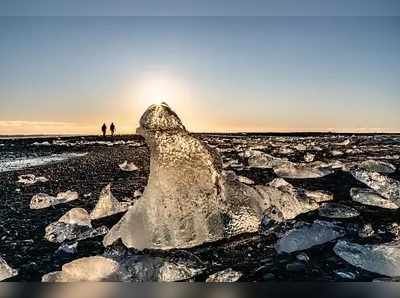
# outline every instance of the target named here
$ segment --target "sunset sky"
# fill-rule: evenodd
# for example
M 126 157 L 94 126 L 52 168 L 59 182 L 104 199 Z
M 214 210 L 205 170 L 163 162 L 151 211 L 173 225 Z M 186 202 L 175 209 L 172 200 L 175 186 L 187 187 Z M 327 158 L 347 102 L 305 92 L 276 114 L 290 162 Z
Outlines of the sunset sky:
M 133 133 L 143 112 L 150 104 L 165 101 L 179 114 L 190 131 L 337 131 L 360 132 L 400 132 L 400 17 L 0 17 L 0 134 L 87 134 L 98 133 L 103 122 L 116 122 L 118 133 Z

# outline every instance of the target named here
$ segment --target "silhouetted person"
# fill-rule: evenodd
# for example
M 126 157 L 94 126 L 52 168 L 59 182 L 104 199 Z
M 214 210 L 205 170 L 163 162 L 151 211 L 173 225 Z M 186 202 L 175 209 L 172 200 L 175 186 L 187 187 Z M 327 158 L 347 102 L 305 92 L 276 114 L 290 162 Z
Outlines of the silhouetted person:
M 107 127 L 105 123 L 104 123 L 101 128 L 103 135 L 103 137 L 105 137 L 107 129 Z
M 111 135 L 112 136 L 114 136 L 115 131 L 115 127 L 114 123 L 111 123 L 110 127 Z

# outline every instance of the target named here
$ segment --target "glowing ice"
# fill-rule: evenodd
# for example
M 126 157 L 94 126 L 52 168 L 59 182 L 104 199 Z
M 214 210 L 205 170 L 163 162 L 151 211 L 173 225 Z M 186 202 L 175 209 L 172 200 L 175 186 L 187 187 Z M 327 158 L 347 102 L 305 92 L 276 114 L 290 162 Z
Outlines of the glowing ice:
M 150 150 L 150 173 L 147 186 L 143 194 L 105 237 L 103 243 L 107 246 L 120 238 L 125 246 L 138 249 L 151 248 L 165 249 L 191 247 L 207 242 L 218 240 L 242 233 L 257 232 L 265 210 L 273 206 L 282 209 L 285 217 L 291 218 L 301 213 L 318 208 L 316 201 L 303 195 L 301 191 L 283 191 L 273 186 L 266 185 L 250 186 L 242 183 L 233 175 L 223 172 L 221 159 L 216 151 L 187 132 L 177 115 L 165 104 L 151 106 L 142 116 L 138 132 L 143 135 Z
M 97 219 L 113 215 L 119 213 L 124 212 L 129 208 L 130 203 L 124 202 L 119 202 L 113 195 L 111 191 L 111 184 L 109 184 L 101 190 L 99 199 L 95 207 L 90 214 L 90 219 Z
M 42 277 L 42 282 L 63 282 L 104 281 L 114 281 L 118 280 L 118 271 L 119 267 L 118 263 L 110 259 L 100 256 L 89 257 L 81 258 L 65 264 L 62 267 L 62 271 L 51 272 L 47 274 Z
M 2 281 L 15 276 L 18 274 L 18 271 L 14 269 L 11 268 L 1 256 L 0 257 L 0 281 Z

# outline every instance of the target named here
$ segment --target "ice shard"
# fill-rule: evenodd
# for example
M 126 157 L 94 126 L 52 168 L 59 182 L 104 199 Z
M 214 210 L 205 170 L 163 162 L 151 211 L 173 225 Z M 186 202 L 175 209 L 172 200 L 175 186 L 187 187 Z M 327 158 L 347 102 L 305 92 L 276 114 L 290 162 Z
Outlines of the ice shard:
M 340 257 L 352 265 L 363 269 L 369 271 L 392 277 L 396 277 L 400 276 L 400 241 L 390 243 L 371 245 L 362 245 L 345 241 L 338 241 L 334 248 L 334 252 Z
M 10 267 L 2 257 L 0 255 L 0 281 L 2 281 L 15 276 L 18 274 L 18 271 Z
M 369 160 L 365 161 L 360 164 L 360 168 L 361 168 L 367 171 L 374 172 L 383 173 L 390 174 L 388 173 L 393 173 L 396 171 L 396 167 L 390 163 L 381 161 L 373 160 Z
M 42 282 L 81 282 L 88 281 L 92 282 L 107 281 L 117 281 L 119 277 L 118 272 L 119 267 L 118 263 L 108 258 L 100 256 L 94 256 L 92 257 L 86 257 L 75 260 L 69 263 L 64 264 L 61 271 L 52 272 L 47 274 L 42 277 Z
M 258 150 L 248 150 L 242 155 L 247 158 L 248 158 L 248 163 L 249 167 L 256 168 L 271 168 L 276 167 L 287 161 L 287 159 L 284 159 L 278 158 Z
M 119 202 L 113 195 L 111 191 L 111 184 L 109 184 L 103 188 L 100 194 L 99 199 L 95 207 L 90 214 L 90 219 L 98 219 L 109 216 L 126 211 L 131 204 L 127 202 Z
M 356 217 L 360 215 L 360 213 L 355 209 L 345 205 L 336 203 L 324 203 L 319 209 L 319 215 L 323 217 L 340 219 Z
M 227 269 L 222 271 L 220 271 L 215 273 L 211 275 L 207 278 L 206 282 L 234 282 L 238 281 L 243 274 L 241 272 L 235 271 L 230 268 Z
M 398 206 L 400 206 L 400 182 L 392 178 L 388 177 L 376 172 L 370 172 L 362 169 L 356 168 L 351 169 L 351 173 L 356 179 L 365 184 L 374 190 L 379 194 L 385 198 L 390 200 Z
M 138 168 L 133 162 L 129 163 L 127 162 L 129 161 L 125 161 L 121 164 L 119 164 L 120 169 L 123 171 L 127 171 L 129 172 L 138 170 Z
M 109 230 L 104 226 L 99 227 L 95 229 L 92 228 L 91 221 L 90 217 L 86 210 L 81 208 L 73 208 L 65 214 L 56 222 L 54 222 L 48 225 L 45 230 L 45 237 L 48 241 L 52 242 L 61 243 L 67 240 L 75 240 L 77 241 L 102 235 L 106 234 Z
M 351 188 L 350 193 L 352 200 L 365 205 L 375 206 L 377 207 L 389 209 L 396 209 L 400 208 L 396 204 L 389 200 L 379 195 L 379 194 L 372 190 L 367 188 Z
M 290 253 L 307 249 L 317 245 L 320 245 L 336 239 L 345 235 L 345 229 L 335 223 L 323 221 L 316 221 L 312 224 L 306 223 L 297 223 L 294 228 L 285 233 L 276 243 L 275 248 L 278 253 Z
M 322 167 L 318 165 L 314 166 L 314 165 L 310 163 L 306 164 L 298 164 L 290 162 L 287 162 L 273 168 L 276 175 L 282 178 L 301 179 L 305 179 L 318 178 L 326 176 L 333 173 L 332 169 L 328 167 Z

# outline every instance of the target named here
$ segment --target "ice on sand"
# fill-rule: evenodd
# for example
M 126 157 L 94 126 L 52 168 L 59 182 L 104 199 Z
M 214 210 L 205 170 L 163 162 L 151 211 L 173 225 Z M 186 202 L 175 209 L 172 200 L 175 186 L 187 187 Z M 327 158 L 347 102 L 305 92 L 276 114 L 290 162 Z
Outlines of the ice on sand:
M 241 272 L 235 271 L 230 268 L 227 269 L 222 271 L 220 271 L 215 273 L 209 276 L 206 280 L 206 282 L 234 282 L 238 281 L 243 274 Z
M 336 203 L 324 203 L 319 209 L 319 215 L 323 217 L 341 219 L 346 218 L 350 218 L 359 216 L 360 214 L 356 209 L 349 207 L 348 206 Z
M 34 184 L 38 182 L 46 182 L 49 180 L 45 177 L 36 177 L 35 175 L 31 174 L 25 174 L 27 175 L 22 175 L 18 176 L 18 181 L 16 182 L 28 185 L 30 185 Z
M 2 281 L 15 276 L 18 274 L 18 271 L 10 267 L 2 257 L 0 255 L 0 281 Z
M 52 242 L 61 243 L 67 240 L 77 240 L 77 241 L 102 235 L 106 234 L 109 230 L 104 226 L 99 227 L 95 229 L 92 228 L 91 221 L 90 217 L 86 210 L 81 208 L 73 208 L 65 214 L 56 222 L 54 222 L 48 225 L 45 230 L 45 237 L 48 241 Z
M 345 235 L 345 229 L 334 223 L 323 221 L 316 221 L 312 224 L 306 223 L 300 223 L 280 237 L 275 246 L 276 251 L 279 253 L 290 253 L 307 249 L 317 245 L 320 245 L 336 239 Z
M 340 257 L 352 265 L 363 269 L 369 271 L 392 277 L 396 277 L 400 276 L 400 241 L 390 243 L 371 245 L 362 245 L 345 241 L 338 241 L 334 248 L 334 252 Z
M 400 182 L 392 178 L 388 177 L 376 172 L 371 172 L 361 169 L 357 168 L 353 168 L 350 172 L 356 179 L 365 184 L 374 190 L 379 194 L 385 198 L 390 200 L 398 206 L 400 206 Z
M 133 162 L 129 163 L 127 162 L 129 161 L 125 161 L 121 164 L 119 164 L 119 168 L 123 171 L 129 171 L 127 172 L 135 171 L 139 169 Z
M 95 256 L 91 257 L 87 257 L 78 259 L 73 261 L 69 263 L 64 264 L 61 271 L 52 272 L 47 274 L 42 277 L 42 282 L 81 282 L 88 281 L 92 282 L 97 281 L 114 281 L 118 280 L 118 270 L 119 266 L 118 263 L 108 258 L 100 256 Z
M 314 166 L 314 165 L 310 163 L 306 164 L 298 164 L 290 162 L 287 162 L 273 168 L 276 175 L 282 178 L 301 179 L 305 179 L 318 178 L 326 176 L 333 173 L 332 169 L 328 167 L 322 167 L 318 165 Z
M 393 165 L 387 162 L 380 161 L 374 160 L 368 160 L 366 161 L 365 161 L 360 164 L 360 168 L 361 168 L 367 171 L 374 172 L 383 173 L 390 174 L 388 173 L 393 173 L 396 171 L 396 167 Z
M 100 194 L 100 196 L 95 208 L 91 211 L 90 216 L 91 219 L 98 219 L 102 218 L 126 211 L 131 204 L 127 202 L 119 202 L 113 195 L 111 191 L 111 184 L 109 184 L 103 188 Z
M 41 209 L 50 207 L 58 204 L 70 202 L 75 200 L 79 198 L 79 196 L 77 192 L 69 191 L 64 192 L 58 193 L 56 197 L 43 193 L 40 193 L 33 196 L 30 203 L 30 209 Z
M 306 199 L 299 202 L 293 193 L 286 193 L 285 198 L 281 199 L 282 191 L 272 186 L 265 185 L 253 186 L 246 185 L 231 175 L 223 172 L 221 159 L 217 152 L 203 142 L 190 134 L 185 128 L 177 115 L 165 104 L 150 106 L 142 117 L 138 131 L 145 139 L 150 151 L 150 173 L 147 186 L 143 194 L 124 216 L 110 231 L 103 241 L 104 245 L 109 245 L 120 238 L 125 246 L 138 249 L 151 248 L 164 249 L 189 247 L 233 236 L 241 233 L 258 231 L 260 223 L 265 211 L 272 206 L 276 205 L 286 209 L 293 209 L 289 217 L 294 216 L 298 212 L 319 207 L 314 200 Z M 300 204 L 307 204 L 304 209 Z
M 367 188 L 351 188 L 350 193 L 352 200 L 365 205 L 375 206 L 377 207 L 389 209 L 396 209 L 400 208 L 396 204 L 389 200 L 379 195 L 379 194 L 372 190 Z

